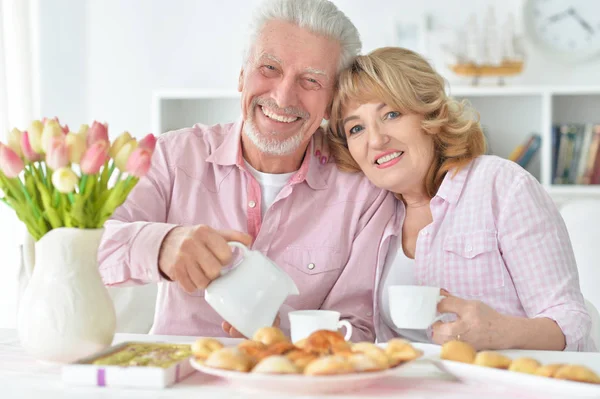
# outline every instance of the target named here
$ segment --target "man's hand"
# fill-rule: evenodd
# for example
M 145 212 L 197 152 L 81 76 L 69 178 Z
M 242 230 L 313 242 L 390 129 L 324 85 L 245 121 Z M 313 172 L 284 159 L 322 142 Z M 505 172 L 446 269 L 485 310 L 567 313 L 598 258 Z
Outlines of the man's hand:
M 159 268 L 168 278 L 179 283 L 186 292 L 190 293 L 197 289 L 205 289 L 210 282 L 220 276 L 221 268 L 229 264 L 232 258 L 232 250 L 227 241 L 236 241 L 250 247 L 253 239 L 248 234 L 237 231 L 227 230 L 218 231 L 204 225 L 176 227 L 167 234 L 161 245 L 158 261 Z
M 246 338 L 250 339 L 253 337 L 246 337 L 244 336 L 232 326 L 228 322 L 224 321 L 223 323 L 222 321 L 222 327 L 223 331 L 227 333 L 233 338 Z M 277 315 L 274 321 L 273 326 L 275 327 L 279 327 L 280 323 L 280 319 L 279 315 Z

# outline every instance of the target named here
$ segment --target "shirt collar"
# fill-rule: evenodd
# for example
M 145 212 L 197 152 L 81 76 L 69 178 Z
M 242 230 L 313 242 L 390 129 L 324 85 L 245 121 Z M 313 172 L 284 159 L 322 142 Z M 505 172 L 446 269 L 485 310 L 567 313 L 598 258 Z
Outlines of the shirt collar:
M 454 204 L 458 201 L 466 183 L 467 178 L 472 167 L 474 160 L 473 160 L 457 172 L 455 169 L 448 171 L 436 195 L 450 203 Z
M 241 133 L 244 121 L 240 118 L 234 125 L 231 125 L 229 132 L 225 132 L 225 138 L 219 147 L 214 150 L 211 155 L 207 156 L 207 161 L 218 165 L 227 166 L 231 166 L 235 165 L 246 170 L 243 158 L 241 144 Z M 328 188 L 327 183 L 322 175 L 322 171 L 326 166 L 319 165 L 319 159 L 313 156 L 314 152 L 314 139 L 311 139 L 307 152 L 299 169 L 290 179 L 289 184 L 297 184 L 306 181 L 311 188 L 316 190 Z

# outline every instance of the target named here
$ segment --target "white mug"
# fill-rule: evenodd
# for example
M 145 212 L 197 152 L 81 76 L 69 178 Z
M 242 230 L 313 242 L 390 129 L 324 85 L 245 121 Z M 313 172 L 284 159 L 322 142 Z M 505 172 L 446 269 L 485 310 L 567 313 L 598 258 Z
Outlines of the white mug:
M 338 331 L 342 327 L 346 328 L 345 340 L 349 340 L 352 334 L 352 324 L 346 320 L 340 320 L 340 313 L 336 311 L 326 310 L 301 310 L 295 311 L 289 313 L 289 317 L 291 333 L 291 338 L 294 343 L 306 338 L 315 331 L 322 330 Z
M 440 288 L 425 286 L 402 285 L 388 287 L 390 316 L 395 326 L 402 329 L 426 329 L 434 323 L 443 317 L 437 314 L 437 304 L 445 297 L 440 294 Z

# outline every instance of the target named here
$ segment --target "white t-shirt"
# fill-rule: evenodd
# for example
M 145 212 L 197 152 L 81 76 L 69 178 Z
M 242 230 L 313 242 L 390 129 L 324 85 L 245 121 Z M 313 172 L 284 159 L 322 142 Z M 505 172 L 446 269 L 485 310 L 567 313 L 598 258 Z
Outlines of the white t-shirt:
M 415 260 L 411 259 L 406 256 L 402 247 L 401 238 L 397 237 L 392 244 L 386 258 L 386 264 L 384 268 L 384 272 L 381 278 L 380 302 L 381 316 L 385 324 L 401 336 L 413 342 L 430 342 L 426 330 L 400 329 L 395 326 L 391 319 L 390 312 L 388 287 L 395 285 L 416 285 L 415 266 Z
M 296 172 L 277 174 L 269 174 L 258 171 L 251 166 L 248 162 L 244 160 L 246 166 L 248 170 L 256 179 L 260 186 L 262 195 L 261 208 L 261 214 L 263 219 L 267 209 L 273 204 L 278 194 L 288 181 Z

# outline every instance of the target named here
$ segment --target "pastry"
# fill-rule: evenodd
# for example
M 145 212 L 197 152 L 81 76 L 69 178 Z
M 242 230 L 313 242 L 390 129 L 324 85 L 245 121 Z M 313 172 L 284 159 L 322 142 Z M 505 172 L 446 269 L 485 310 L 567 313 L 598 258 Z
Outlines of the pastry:
M 303 349 L 307 351 L 316 353 L 321 355 L 325 355 L 343 353 L 350 353 L 351 349 L 350 344 L 348 344 L 340 333 L 334 331 L 324 330 L 319 330 L 314 332 L 308 337 Z
M 213 338 L 198 338 L 191 346 L 191 350 L 196 359 L 204 360 L 213 352 L 222 348 L 223 348 L 223 344 L 219 341 Z
M 257 330 L 254 334 L 252 338 L 254 341 L 258 341 L 268 346 L 275 343 L 282 342 L 289 342 L 288 338 L 284 334 L 279 328 L 275 327 L 264 327 Z
M 295 346 L 301 349 L 303 349 L 305 346 L 307 341 L 306 337 L 305 339 L 302 339 L 294 343 Z
M 410 342 L 403 339 L 392 339 L 387 343 L 385 351 L 390 367 L 394 367 L 404 362 L 413 360 L 418 358 L 422 356 L 423 352 L 413 347 Z
M 308 364 L 304 370 L 304 375 L 323 375 L 346 374 L 354 372 L 354 368 L 347 358 L 347 357 L 336 355 L 327 355 L 329 356 L 324 356 L 317 359 Z
M 474 348 L 469 344 L 465 342 L 461 341 L 453 340 L 454 341 L 449 341 L 443 344 L 441 350 L 441 355 L 440 355 L 442 359 L 466 363 L 473 363 L 476 356 L 476 352 Z
M 240 351 L 246 355 L 254 358 L 258 361 L 264 357 L 263 355 L 267 348 L 262 342 L 250 340 L 245 340 L 240 343 L 236 346 Z
M 365 372 L 378 371 L 389 368 L 387 364 L 383 365 L 379 363 L 375 360 L 367 355 L 363 353 L 354 353 L 348 357 L 348 361 L 357 372 Z
M 497 352 L 489 351 L 481 351 L 476 354 L 473 364 L 477 365 L 487 367 L 503 369 L 507 369 L 511 364 L 511 359 Z
M 318 357 L 317 355 L 312 353 L 297 349 L 287 352 L 285 356 L 293 362 L 300 370 L 304 370 L 308 364 L 317 359 Z
M 252 369 L 252 373 L 275 374 L 296 374 L 300 372 L 300 370 L 291 360 L 284 356 L 275 355 L 277 356 L 270 356 L 263 359 Z
M 374 344 L 370 342 L 358 342 L 360 343 L 353 344 L 351 348 L 352 352 L 357 353 L 365 354 L 374 360 L 380 367 L 385 368 L 389 368 L 389 361 L 388 357 L 383 349 Z
M 587 367 L 580 365 L 565 365 L 557 369 L 554 375 L 554 378 L 559 379 L 566 380 L 589 383 L 600 384 L 600 377 L 593 371 Z
M 530 358 L 521 357 L 523 358 L 518 358 L 512 361 L 508 369 L 510 371 L 525 373 L 530 374 L 534 374 L 541 365 L 537 360 Z
M 554 377 L 555 373 L 559 369 L 564 365 L 562 364 L 549 364 L 539 367 L 534 373 L 535 375 L 547 377 Z
M 223 348 L 215 351 L 210 354 L 204 363 L 206 366 L 221 369 L 248 372 L 253 367 L 254 363 L 251 358 L 243 353 L 236 347 L 230 347 L 228 348 Z
M 278 342 L 274 344 L 267 346 L 264 352 L 265 358 L 266 356 L 279 355 L 284 355 L 288 352 L 297 349 L 296 345 L 295 347 L 291 342 L 285 342 L 281 341 L 283 342 Z

